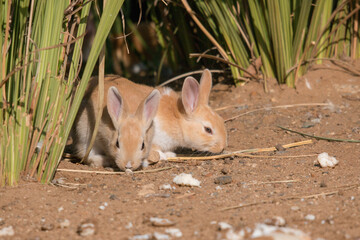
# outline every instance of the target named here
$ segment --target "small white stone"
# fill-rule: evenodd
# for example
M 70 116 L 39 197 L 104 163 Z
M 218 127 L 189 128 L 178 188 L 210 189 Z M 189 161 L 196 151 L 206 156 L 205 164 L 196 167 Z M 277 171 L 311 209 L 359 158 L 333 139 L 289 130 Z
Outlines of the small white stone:
M 292 206 L 291 209 L 293 211 L 298 211 L 300 208 L 297 206 Z
M 217 221 L 211 221 L 210 224 L 215 225 L 213 224 L 217 224 Z
M 350 200 L 355 200 L 355 197 L 353 196 L 351 196 Z
M 108 206 L 108 203 L 106 202 L 105 201 L 103 205 L 106 207 Z
M 81 224 L 78 229 L 78 234 L 82 236 L 90 236 L 95 234 L 95 225 L 92 223 L 83 223 L 85 224 Z
M 124 227 L 127 229 L 131 229 L 133 226 L 134 225 L 130 222 Z
M 176 189 L 176 187 L 174 187 L 169 184 L 164 184 L 159 187 L 160 190 L 169 190 Z
M 219 225 L 219 229 L 221 230 L 232 229 L 232 226 L 229 224 L 225 222 L 219 222 L 218 225 Z
M 62 228 L 66 228 L 70 226 L 70 221 L 67 219 L 65 219 L 60 222 L 60 227 Z
M 150 240 L 152 238 L 152 234 L 145 234 L 141 235 L 136 235 L 132 237 L 129 238 L 129 240 Z
M 313 214 L 309 214 L 305 216 L 305 218 L 306 220 L 311 221 L 315 220 L 315 216 Z
M 100 210 L 105 210 L 105 206 L 102 205 L 100 206 L 99 207 Z
M 153 237 L 155 240 L 170 240 L 170 238 L 167 234 L 157 233 L 159 232 L 154 232 Z
M 339 162 L 336 158 L 328 155 L 329 154 L 325 152 L 318 155 L 317 162 L 319 163 L 321 167 L 335 167 Z
M 166 231 L 165 232 L 169 234 L 173 237 L 179 238 L 182 237 L 182 232 L 177 228 L 168 228 L 164 230 Z
M 59 213 L 63 211 L 64 209 L 62 206 L 58 208 L 58 211 Z
M 191 174 L 182 173 L 174 177 L 173 182 L 179 185 L 188 186 L 193 186 L 200 187 L 200 181 L 194 178 L 193 178 Z
M 222 188 L 222 187 L 218 185 L 218 187 L 217 185 L 215 189 L 217 190 L 221 190 Z
M 14 230 L 12 226 L 8 226 L 10 227 L 5 227 L 1 229 L 0 230 L 0 236 L 13 236 L 15 234 Z

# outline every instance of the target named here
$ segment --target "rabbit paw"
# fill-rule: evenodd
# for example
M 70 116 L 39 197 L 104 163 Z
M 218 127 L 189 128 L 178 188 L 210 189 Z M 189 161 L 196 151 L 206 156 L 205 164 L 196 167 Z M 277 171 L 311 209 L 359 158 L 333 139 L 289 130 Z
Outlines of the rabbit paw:
M 158 152 L 160 156 L 160 160 L 168 160 L 168 158 L 172 158 L 176 157 L 176 154 L 173 152 L 163 152 L 158 150 L 157 152 Z
M 112 165 L 111 163 L 106 156 L 98 154 L 95 154 L 92 149 L 89 155 L 88 159 L 87 160 L 87 164 L 88 164 L 92 167 L 112 167 Z

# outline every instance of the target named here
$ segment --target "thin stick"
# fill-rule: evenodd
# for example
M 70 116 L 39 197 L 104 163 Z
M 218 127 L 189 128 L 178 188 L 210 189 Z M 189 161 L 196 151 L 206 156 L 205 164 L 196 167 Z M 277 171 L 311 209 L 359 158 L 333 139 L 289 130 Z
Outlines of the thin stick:
M 294 180 L 283 180 L 273 181 L 263 182 L 251 183 L 246 184 L 248 185 L 256 185 L 269 184 L 284 183 L 292 183 L 301 181 L 297 179 L 296 179 Z
M 214 45 L 218 50 L 222 57 L 227 61 L 229 61 L 229 59 L 226 53 L 226 52 L 221 46 L 215 39 L 206 29 L 195 15 L 187 1 L 188 0 L 181 0 L 186 10 L 194 21 L 207 37 Z
M 272 199 L 270 200 L 266 200 L 255 202 L 244 204 L 240 204 L 236 206 L 235 206 L 226 207 L 218 210 L 222 211 L 226 211 L 229 210 L 242 208 L 250 206 L 272 203 L 280 201 L 292 200 L 299 199 L 307 199 L 316 198 L 322 196 L 329 196 L 333 195 L 338 194 L 341 189 L 343 191 L 350 190 L 352 189 L 360 186 L 360 184 L 353 184 L 351 185 L 346 185 L 338 187 L 336 188 L 340 190 L 326 192 L 317 193 L 309 195 L 304 195 L 306 196 L 301 195 L 291 196 L 279 198 Z
M 301 155 L 289 156 L 276 156 L 272 155 L 274 156 L 262 155 L 258 155 L 242 154 L 237 155 L 242 157 L 257 158 L 296 158 L 313 157 L 318 155 L 316 154 Z
M 283 105 L 271 107 L 268 107 L 256 109 L 240 114 L 230 118 L 226 119 L 225 122 L 233 120 L 241 116 L 243 116 L 254 112 L 266 110 L 282 108 L 299 107 L 316 106 L 328 106 L 331 104 L 325 103 L 304 103 L 302 104 Z
M 196 71 L 188 72 L 175 77 L 170 79 L 159 85 L 159 87 L 162 87 L 168 84 L 181 78 L 186 77 L 190 75 L 203 73 L 203 70 L 198 70 Z M 222 70 L 208 70 L 212 73 L 223 73 L 226 71 Z
M 360 140 L 346 139 L 339 139 L 329 138 L 318 136 L 308 134 L 300 132 L 286 128 L 281 126 L 276 126 L 284 130 L 298 134 L 305 136 L 311 137 L 316 139 L 323 140 L 332 141 L 343 142 L 360 143 Z
M 231 108 L 243 107 L 247 105 L 245 104 L 234 104 L 236 105 L 232 105 L 220 107 L 215 109 L 215 111 L 220 111 L 225 110 Z
M 215 155 L 211 156 L 188 157 L 180 157 L 168 158 L 167 160 L 171 162 L 176 162 L 182 160 L 211 160 L 227 158 L 228 157 L 243 156 L 242 153 L 250 153 L 263 152 L 274 151 L 278 150 L 274 147 L 269 147 L 271 148 L 261 148 L 251 149 L 241 150 L 226 154 Z M 297 142 L 284 145 L 281 146 L 284 148 L 289 148 L 304 145 L 313 143 L 312 140 L 307 140 L 305 141 Z
M 219 61 L 227 64 L 238 68 L 244 72 L 248 74 L 253 78 L 255 79 L 259 79 L 260 78 L 251 73 L 246 69 L 237 64 L 233 63 L 228 60 L 226 60 L 222 58 L 216 56 L 205 54 L 192 53 L 188 55 L 190 58 L 195 57 L 202 57 L 211 59 Z
M 60 172 L 67 172 L 84 173 L 96 174 L 113 175 L 123 175 L 127 173 L 123 172 L 117 172 L 99 171 L 86 170 L 68 169 L 58 169 L 55 171 Z M 151 173 L 163 171 L 168 170 L 173 168 L 172 165 L 171 167 L 167 167 L 154 169 L 148 170 L 134 171 L 133 174 L 144 173 Z

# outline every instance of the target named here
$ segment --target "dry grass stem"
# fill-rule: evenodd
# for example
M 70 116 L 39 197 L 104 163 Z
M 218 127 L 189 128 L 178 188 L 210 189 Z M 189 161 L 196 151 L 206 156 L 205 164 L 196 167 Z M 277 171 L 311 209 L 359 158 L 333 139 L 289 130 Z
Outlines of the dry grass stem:
M 97 174 L 110 175 L 124 175 L 127 173 L 123 172 L 118 172 L 100 171 L 86 170 L 68 169 L 57 169 L 57 172 L 66 172 L 83 173 Z M 161 168 L 146 170 L 134 171 L 133 174 L 146 173 L 151 173 L 163 171 L 168 170 L 174 168 L 172 167 L 163 167 L 165 168 Z
M 182 78 L 185 77 L 190 76 L 194 74 L 201 74 L 205 71 L 201 70 L 196 70 L 198 71 L 193 71 L 182 74 L 168 80 L 159 85 L 159 87 L 162 87 L 172 82 Z M 208 70 L 212 73 L 223 73 L 226 71 L 222 70 Z
M 245 104 L 235 104 L 233 105 L 232 105 L 221 107 L 215 109 L 215 111 L 220 111 L 225 110 L 231 108 L 243 107 L 247 105 Z
M 276 126 L 284 130 L 295 133 L 300 135 L 309 137 L 314 138 L 320 140 L 334 141 L 339 142 L 359 143 L 360 143 L 360 140 L 346 139 L 340 139 L 330 138 L 319 136 L 312 135 L 297 131 L 280 126 Z
M 319 155 L 317 154 L 313 154 L 301 155 L 279 156 L 271 155 L 273 156 L 263 155 L 256 155 L 244 154 L 240 154 L 242 155 L 237 155 L 242 157 L 257 158 L 296 158 L 313 157 Z
M 323 196 L 323 197 L 337 194 L 341 191 L 345 191 L 350 190 L 356 188 L 360 186 L 360 184 L 352 184 L 350 185 L 346 185 L 337 187 L 336 190 L 325 192 L 317 193 L 309 195 L 301 195 L 291 196 L 266 200 L 259 201 L 245 204 L 240 204 L 236 206 L 232 206 L 220 209 L 218 210 L 223 211 L 224 211 L 242 208 L 252 206 L 263 204 L 274 203 L 281 201 L 291 200 L 302 199 L 308 199 L 315 198 Z
M 246 185 L 257 185 L 270 184 L 285 183 L 292 183 L 301 181 L 297 179 L 296 179 L 294 180 L 282 180 L 274 181 L 262 182 L 246 183 Z
M 267 148 L 263 148 L 249 149 L 236 151 L 231 153 L 216 155 L 208 156 L 188 157 L 180 157 L 168 158 L 168 161 L 173 162 L 177 162 L 183 160 L 211 160 L 227 158 L 228 157 L 243 156 L 242 152 L 243 153 L 253 153 L 262 152 L 277 151 L 276 147 L 271 147 Z M 305 141 L 295 142 L 290 144 L 282 145 L 282 147 L 286 149 L 287 148 L 295 147 L 310 144 L 314 142 L 311 140 L 307 140 Z
M 268 110 L 273 109 L 285 108 L 298 107 L 318 106 L 329 106 L 329 104 L 327 103 L 303 103 L 305 104 L 301 104 L 283 105 L 271 107 L 268 107 L 256 109 L 240 114 L 232 117 L 225 120 L 225 122 L 230 121 L 242 116 L 252 113 L 260 111 Z

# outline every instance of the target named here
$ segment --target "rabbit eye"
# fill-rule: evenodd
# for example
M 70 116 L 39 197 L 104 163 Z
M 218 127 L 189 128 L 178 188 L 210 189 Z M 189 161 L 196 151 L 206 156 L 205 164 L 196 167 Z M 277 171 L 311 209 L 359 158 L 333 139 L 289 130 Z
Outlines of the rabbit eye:
M 204 127 L 205 132 L 207 132 L 209 134 L 213 134 L 213 133 L 212 129 L 208 127 Z
M 144 141 L 142 143 L 141 150 L 143 150 L 145 146 Z
M 116 147 L 119 148 L 120 148 L 118 139 L 116 142 Z

